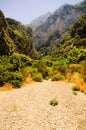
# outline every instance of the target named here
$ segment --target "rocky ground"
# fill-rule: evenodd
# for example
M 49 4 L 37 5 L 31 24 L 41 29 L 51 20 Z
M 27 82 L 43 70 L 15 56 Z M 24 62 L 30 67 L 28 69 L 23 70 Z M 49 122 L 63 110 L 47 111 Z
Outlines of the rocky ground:
M 75 96 L 70 88 L 74 85 L 72 83 L 68 83 L 59 81 L 58 82 L 54 81 L 44 81 L 41 83 L 35 83 L 31 84 L 26 87 L 9 91 L 0 92 L 0 130 L 86 130 L 86 96 L 84 93 L 78 92 L 77 96 L 76 94 Z M 58 105 L 56 106 L 51 106 L 49 102 L 52 98 L 56 98 L 58 101 Z

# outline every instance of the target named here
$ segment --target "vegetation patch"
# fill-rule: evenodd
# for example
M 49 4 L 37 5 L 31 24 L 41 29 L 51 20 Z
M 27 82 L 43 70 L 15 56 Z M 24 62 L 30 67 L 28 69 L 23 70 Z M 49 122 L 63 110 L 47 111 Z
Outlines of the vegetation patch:
M 52 77 L 52 81 L 64 80 L 63 79 L 65 78 L 62 74 L 58 73 L 56 75 L 55 73 Z
M 72 89 L 72 91 L 79 91 L 79 87 L 77 86 L 73 86 Z
M 77 95 L 77 92 L 81 90 L 80 89 L 78 86 L 74 86 L 70 89 L 72 89 L 72 93 L 75 95 Z
M 50 105 L 54 106 L 58 105 L 58 102 L 56 98 L 54 100 L 53 98 L 50 102 Z
M 75 91 L 71 92 L 75 95 L 77 95 L 77 92 Z
M 32 78 L 34 80 L 38 82 L 42 82 L 43 80 L 42 74 L 40 73 L 36 73 L 38 74 L 34 74 Z
M 21 84 L 24 80 L 24 76 L 22 72 L 21 73 L 21 69 L 27 66 L 31 66 L 32 65 L 32 61 L 31 58 L 21 54 L 14 53 L 10 56 L 0 56 L 0 86 L 2 86 L 7 83 L 9 83 L 13 85 L 13 87 L 18 88 L 22 85 Z

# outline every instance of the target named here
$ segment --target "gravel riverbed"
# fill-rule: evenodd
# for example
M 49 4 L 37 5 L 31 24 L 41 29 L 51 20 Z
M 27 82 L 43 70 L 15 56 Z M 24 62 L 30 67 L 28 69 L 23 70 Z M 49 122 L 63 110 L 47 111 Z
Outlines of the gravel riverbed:
M 26 86 L 26 87 L 19 89 L 15 89 L 11 91 L 8 91 L 0 92 L 0 130 L 86 130 L 86 96 L 84 93 L 78 92 L 77 95 L 74 95 L 71 89 L 71 88 L 74 84 L 73 83 L 69 83 L 58 81 L 44 81 L 41 83 L 36 83 L 36 82 Z M 55 97 L 58 101 L 58 105 L 56 106 L 51 106 L 49 102 L 50 102 L 51 99 L 54 99 Z

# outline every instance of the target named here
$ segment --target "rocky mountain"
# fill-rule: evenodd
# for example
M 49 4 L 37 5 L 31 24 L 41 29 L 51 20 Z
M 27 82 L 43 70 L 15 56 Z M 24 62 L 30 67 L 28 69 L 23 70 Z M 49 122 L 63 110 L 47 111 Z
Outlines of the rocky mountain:
M 60 43 L 55 49 L 51 51 L 47 50 L 45 51 L 52 53 L 50 54 L 53 58 L 57 57 L 57 60 L 60 56 L 60 58 L 65 59 L 65 61 L 64 59 L 65 63 L 67 58 L 68 62 L 76 63 L 77 61 L 77 63 L 83 61 L 81 60 L 86 60 L 86 14 L 84 14 L 80 16 L 70 28 L 68 32 L 63 34 L 60 39 Z M 49 49 L 51 48 L 46 48 Z
M 29 27 L 27 27 L 23 25 L 19 22 L 13 19 L 9 18 L 6 19 L 3 13 L 2 12 L 1 10 L 0 13 L 0 55 L 6 54 L 7 55 L 11 53 L 12 52 L 16 52 L 31 56 L 32 57 L 34 57 L 36 54 L 36 52 L 33 46 L 33 33 L 31 28 Z
M 43 47 L 49 45 L 50 45 L 50 40 L 49 42 L 50 36 L 51 38 L 53 34 L 57 32 L 58 35 L 57 36 L 58 39 L 60 35 L 61 34 L 67 31 L 68 30 L 70 25 L 74 23 L 74 22 L 81 14 L 86 13 L 86 2 L 85 2 L 86 0 L 84 0 L 84 1 L 78 4 L 73 6 L 74 5 L 67 5 L 69 4 L 64 5 L 58 9 L 49 17 L 47 19 L 45 23 L 41 25 L 35 30 L 34 35 L 34 42 L 35 46 L 38 50 Z
M 41 16 L 40 16 L 34 20 L 33 20 L 29 26 L 34 30 L 32 31 L 35 31 L 37 27 L 41 25 L 45 22 L 48 17 L 50 17 L 51 13 L 49 11 L 48 13 Z
M 7 28 L 8 26 L 7 22 L 2 12 L 0 10 L 0 53 L 1 57 L 3 55 L 11 55 L 14 49 L 12 48 L 14 48 L 14 44 L 12 39 L 10 38 L 9 33 Z

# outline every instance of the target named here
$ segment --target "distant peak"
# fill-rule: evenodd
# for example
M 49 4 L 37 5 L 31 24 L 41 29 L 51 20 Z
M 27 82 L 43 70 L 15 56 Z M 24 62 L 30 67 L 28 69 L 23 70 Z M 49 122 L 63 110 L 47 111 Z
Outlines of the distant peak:
M 69 4 L 65 4 L 63 5 L 54 12 L 55 13 L 59 11 L 63 11 L 65 9 L 71 9 L 75 6 Z

